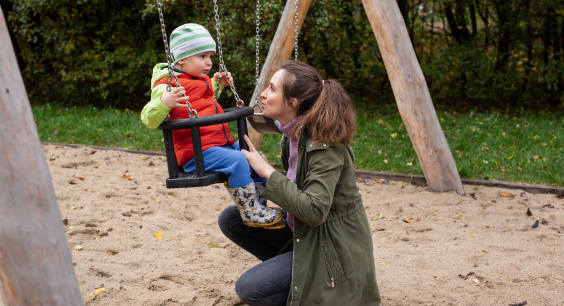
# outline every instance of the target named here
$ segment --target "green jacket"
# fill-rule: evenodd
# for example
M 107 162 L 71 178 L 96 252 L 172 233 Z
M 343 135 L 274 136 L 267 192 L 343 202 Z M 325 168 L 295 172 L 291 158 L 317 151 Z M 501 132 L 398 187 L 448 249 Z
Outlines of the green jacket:
M 342 144 L 316 144 L 305 128 L 301 128 L 298 146 L 298 158 L 295 184 L 278 171 L 272 174 L 266 186 L 263 196 L 295 216 L 294 231 L 294 255 L 291 287 L 287 302 L 287 306 L 310 306 L 315 305 L 332 306 L 380 306 L 380 295 L 376 280 L 371 233 L 359 190 L 355 180 L 354 155 L 351 148 Z M 288 170 L 289 139 L 285 136 L 282 141 L 282 161 L 284 168 Z
M 166 84 L 161 84 L 155 87 L 156 83 L 164 78 L 168 77 L 168 69 L 162 69 L 168 65 L 165 63 L 159 63 L 153 68 L 153 72 L 151 82 L 151 100 L 144 107 L 141 114 L 141 120 L 148 128 L 154 129 L 158 127 L 167 117 L 171 109 L 162 104 L 160 99 L 167 86 Z M 216 89 L 216 82 L 212 77 L 212 88 Z M 218 98 L 221 93 L 223 86 L 220 85 L 218 91 Z M 181 74 L 178 72 L 173 72 L 177 75 Z

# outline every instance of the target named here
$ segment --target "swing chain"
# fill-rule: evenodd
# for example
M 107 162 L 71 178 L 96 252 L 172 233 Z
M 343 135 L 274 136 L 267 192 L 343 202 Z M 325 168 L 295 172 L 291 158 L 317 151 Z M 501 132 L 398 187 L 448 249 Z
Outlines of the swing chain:
M 294 54 L 295 58 L 294 60 L 298 61 L 298 33 L 299 35 L 298 26 L 298 0 L 295 0 L 295 39 Z
M 229 79 L 227 76 L 228 72 L 224 63 L 223 56 L 221 38 L 219 18 L 217 0 L 213 0 L 214 4 L 215 16 L 216 26 L 217 38 L 217 42 L 219 54 L 219 67 L 220 73 L 224 74 L 228 82 L 236 100 L 236 105 L 239 109 L 244 106 L 244 102 L 240 98 L 236 91 L 234 84 Z M 218 78 L 218 85 L 220 82 L 221 78 Z M 216 84 L 216 88 L 220 87 Z
M 260 34 L 259 36 L 260 27 L 259 29 L 260 23 L 260 0 L 257 0 L 256 7 L 256 82 L 255 86 L 257 86 L 259 82 L 259 58 L 260 50 L 259 46 L 260 42 Z M 258 105 L 258 99 L 259 93 L 257 90 L 256 99 Z
M 168 72 L 166 92 L 171 92 L 171 82 L 174 78 L 175 83 L 175 87 L 181 86 L 180 85 L 176 76 L 174 73 L 171 62 L 172 62 L 172 57 L 170 53 L 167 37 L 164 21 L 164 16 L 162 10 L 162 5 L 160 1 L 161 0 L 157 0 L 157 6 L 161 25 L 161 29 L 163 36 L 163 40 L 165 48 L 167 58 Z M 197 118 L 197 112 L 186 99 L 186 103 L 189 113 L 188 113 L 190 118 Z M 182 97 L 187 97 L 184 93 Z

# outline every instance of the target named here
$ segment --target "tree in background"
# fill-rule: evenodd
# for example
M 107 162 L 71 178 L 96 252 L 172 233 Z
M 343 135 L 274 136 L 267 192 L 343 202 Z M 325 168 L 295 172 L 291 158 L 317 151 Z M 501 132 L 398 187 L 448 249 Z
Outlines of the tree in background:
M 527 108 L 532 109 L 564 109 L 564 1 L 554 0 L 397 0 L 437 108 L 456 108 L 461 110 L 477 107 L 482 110 Z M 151 70 L 156 63 L 166 61 L 156 7 L 153 0 L 110 1 L 100 0 L 69 1 L 65 0 L 0 0 L 0 4 L 5 12 L 32 103 L 57 103 L 63 105 L 91 105 L 139 109 L 149 100 Z M 368 110 L 378 111 L 383 103 L 390 104 L 394 101 L 388 78 L 374 37 L 360 0 L 315 0 L 311 5 L 300 36 L 300 60 L 315 66 L 328 78 L 337 78 L 361 106 Z M 255 1 L 219 1 L 225 61 L 227 67 L 236 77 L 236 86 L 242 98 L 248 102 L 254 88 L 255 46 Z M 168 34 L 177 26 L 188 22 L 201 23 L 215 36 L 213 2 L 202 0 L 163 0 Z M 265 58 L 285 3 L 281 0 L 261 1 L 261 63 Z M 222 104 L 234 104 L 228 94 L 222 98 Z

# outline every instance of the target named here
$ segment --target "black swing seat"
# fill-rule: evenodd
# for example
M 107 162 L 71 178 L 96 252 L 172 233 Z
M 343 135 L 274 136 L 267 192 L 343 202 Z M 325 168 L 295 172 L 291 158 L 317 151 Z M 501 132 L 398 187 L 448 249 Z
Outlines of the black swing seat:
M 224 109 L 224 113 L 220 114 L 200 117 L 165 121 L 158 127 L 163 133 L 169 177 L 166 180 L 166 188 L 177 188 L 200 187 L 223 182 L 227 180 L 227 176 L 223 173 L 211 172 L 205 172 L 203 156 L 199 127 L 207 126 L 225 123 L 232 121 L 237 121 L 237 126 L 240 149 L 249 150 L 243 136 L 248 134 L 247 131 L 246 118 L 254 114 L 253 108 L 249 107 L 243 107 L 241 108 L 232 108 Z M 172 130 L 180 130 L 183 129 L 190 129 L 191 133 L 196 167 L 196 173 L 186 173 L 178 164 L 174 148 L 172 136 Z
M 247 118 L 248 121 L 253 128 L 259 132 L 265 134 L 282 134 L 282 132 L 278 129 L 273 120 L 273 119 L 263 116 L 260 109 L 258 105 L 254 105 L 254 111 L 253 115 Z

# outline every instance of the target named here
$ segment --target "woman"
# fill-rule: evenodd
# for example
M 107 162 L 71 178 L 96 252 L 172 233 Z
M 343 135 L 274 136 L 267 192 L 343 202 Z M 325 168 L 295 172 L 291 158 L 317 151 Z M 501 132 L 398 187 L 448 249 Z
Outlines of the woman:
M 235 205 L 225 209 L 219 217 L 220 228 L 228 238 L 263 261 L 243 274 L 236 283 L 236 291 L 240 299 L 248 305 L 298 305 L 379 306 L 380 296 L 376 281 L 371 234 L 359 190 L 355 182 L 354 157 L 350 144 L 356 127 L 356 123 L 350 97 L 336 80 L 323 80 L 317 71 L 309 65 L 290 60 L 272 77 L 269 87 L 261 94 L 263 115 L 278 120 L 283 135 L 281 160 L 287 175 L 277 171 L 256 151 L 246 136 L 250 151 L 243 151 L 254 171 L 260 176 L 268 180 L 263 196 L 284 209 L 288 227 L 273 230 L 245 227 Z

